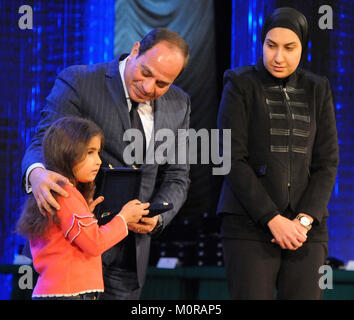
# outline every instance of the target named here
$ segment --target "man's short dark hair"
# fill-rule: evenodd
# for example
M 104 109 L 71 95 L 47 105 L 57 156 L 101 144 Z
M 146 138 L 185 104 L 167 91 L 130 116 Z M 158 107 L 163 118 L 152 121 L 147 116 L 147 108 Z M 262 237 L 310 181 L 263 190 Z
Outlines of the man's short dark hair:
M 184 62 L 183 69 L 187 66 L 189 58 L 189 48 L 187 44 L 183 38 L 176 32 L 163 28 L 156 28 L 151 31 L 147 34 L 144 37 L 140 42 L 139 54 L 137 55 L 139 56 L 143 54 L 161 41 L 165 41 L 175 46 L 180 49 L 184 57 Z

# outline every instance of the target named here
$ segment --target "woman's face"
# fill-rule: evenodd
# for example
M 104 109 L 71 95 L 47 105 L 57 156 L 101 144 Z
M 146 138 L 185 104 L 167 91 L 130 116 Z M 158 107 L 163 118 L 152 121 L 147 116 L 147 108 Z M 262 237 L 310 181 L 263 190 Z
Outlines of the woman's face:
M 263 46 L 263 63 L 266 69 L 276 78 L 286 78 L 294 72 L 298 66 L 301 58 L 302 48 L 301 42 L 296 33 L 289 29 L 280 27 L 272 28 L 267 34 Z

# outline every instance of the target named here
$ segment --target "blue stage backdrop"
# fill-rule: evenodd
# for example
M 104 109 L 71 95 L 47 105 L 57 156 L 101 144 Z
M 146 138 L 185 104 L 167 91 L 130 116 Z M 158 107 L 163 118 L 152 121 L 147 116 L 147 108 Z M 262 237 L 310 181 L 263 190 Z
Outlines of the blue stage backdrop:
M 16 222 L 19 216 L 24 197 L 21 187 L 20 165 L 25 148 L 29 143 L 38 120 L 40 111 L 59 71 L 73 64 L 90 64 L 113 59 L 114 31 L 114 0 L 79 0 L 47 1 L 40 0 L 36 1 L 0 1 L 1 24 L 0 37 L 1 45 L 0 49 L 1 81 L 0 118 L 1 142 L 0 157 L 1 161 L 0 174 L 1 179 L 0 250 L 0 264 L 11 264 L 25 240 L 13 233 Z M 21 30 L 18 24 L 20 18 L 19 9 L 24 3 L 31 6 L 33 10 L 33 29 Z M 12 277 L 0 275 L 0 298 L 8 297 Z
M 114 58 L 115 0 L 68 0 L 46 1 L 42 0 L 30 1 L 11 0 L 0 2 L 0 77 L 2 88 L 0 92 L 0 180 L 0 264 L 11 264 L 25 240 L 13 233 L 16 222 L 19 216 L 24 197 L 21 187 L 20 165 L 25 148 L 29 143 L 38 120 L 39 113 L 59 71 L 72 64 L 89 64 L 110 60 Z M 340 149 L 340 165 L 336 184 L 329 206 L 331 215 L 328 222 L 330 235 L 329 255 L 345 261 L 354 258 L 353 233 L 353 187 L 354 181 L 353 158 L 354 123 L 352 74 L 353 70 L 353 6 L 351 0 L 329 1 L 301 1 L 301 8 L 298 1 L 252 0 L 247 1 L 232 0 L 232 5 L 231 67 L 255 63 L 261 53 L 260 32 L 265 17 L 276 7 L 287 5 L 296 7 L 305 13 L 311 25 L 314 33 L 304 65 L 316 72 L 329 77 L 332 86 L 336 110 Z M 334 22 L 332 30 L 319 30 L 317 22 L 320 16 L 317 9 L 324 4 L 330 4 L 333 10 Z M 33 30 L 20 30 L 18 23 L 21 15 L 18 10 L 24 3 L 33 9 Z M 0 299 L 9 298 L 11 278 L 5 275 L 0 275 Z M 168 0 L 164 1 L 149 1 L 159 12 L 159 6 L 172 6 L 177 1 Z M 140 17 L 134 14 L 132 18 L 138 26 Z M 137 5 L 144 4 L 143 0 L 129 0 Z M 185 15 L 186 25 L 190 18 L 189 14 Z M 205 110 L 210 114 L 215 111 Z M 201 111 L 201 118 L 205 113 Z
M 329 208 L 331 214 L 328 223 L 330 240 L 329 245 L 330 254 L 345 260 L 354 260 L 354 116 L 353 103 L 354 99 L 353 92 L 353 74 L 354 30 L 353 26 L 354 14 L 353 0 L 342 0 L 333 2 L 334 23 L 333 30 L 329 31 L 330 36 L 329 49 L 329 72 L 328 77 L 332 86 L 336 111 L 337 124 L 340 152 L 340 163 L 336 182 Z

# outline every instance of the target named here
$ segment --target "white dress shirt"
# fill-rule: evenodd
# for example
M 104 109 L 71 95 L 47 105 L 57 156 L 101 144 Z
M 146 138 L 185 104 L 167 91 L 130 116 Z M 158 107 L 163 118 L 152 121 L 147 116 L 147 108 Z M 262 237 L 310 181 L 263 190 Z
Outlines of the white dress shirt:
M 153 131 L 154 122 L 153 101 L 147 101 L 138 104 L 137 110 L 141 120 L 144 129 L 146 140 L 146 152 L 150 142 Z M 122 61 L 119 62 L 119 70 L 121 77 L 124 89 L 126 100 L 127 98 L 128 109 L 130 113 L 130 111 L 132 106 L 124 78 L 124 74 L 126 62 L 128 57 Z

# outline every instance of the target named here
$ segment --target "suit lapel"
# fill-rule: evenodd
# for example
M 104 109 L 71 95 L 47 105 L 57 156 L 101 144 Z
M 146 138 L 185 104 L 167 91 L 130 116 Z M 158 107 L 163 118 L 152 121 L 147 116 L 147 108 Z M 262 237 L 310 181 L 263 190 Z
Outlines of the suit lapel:
M 163 128 L 163 123 L 164 117 L 162 107 L 161 109 L 163 102 L 162 104 L 163 97 L 160 98 L 154 101 L 154 135 L 159 129 Z
M 149 144 L 147 152 L 146 163 L 142 165 L 142 167 L 147 166 L 145 165 L 154 163 L 155 156 L 155 152 L 158 146 L 162 144 L 163 141 L 155 141 L 156 134 L 160 129 L 165 128 L 166 128 L 166 115 L 163 109 L 167 106 L 165 105 L 164 104 L 164 97 L 161 97 L 154 101 L 153 111 L 154 113 L 154 123 L 152 136 L 150 141 Z
M 167 128 L 166 121 L 167 114 L 166 113 L 166 109 L 164 109 L 168 107 L 165 102 L 165 97 L 163 96 L 154 101 L 154 136 L 156 136 L 156 134 L 160 129 Z M 156 148 L 163 142 L 161 141 L 157 141 L 154 145 L 154 149 L 156 150 Z
M 118 111 L 124 130 L 130 129 L 130 121 L 127 103 L 123 86 L 119 71 L 119 60 L 115 59 L 109 63 L 107 72 L 106 73 L 106 81 L 108 90 L 111 95 L 115 105 Z

